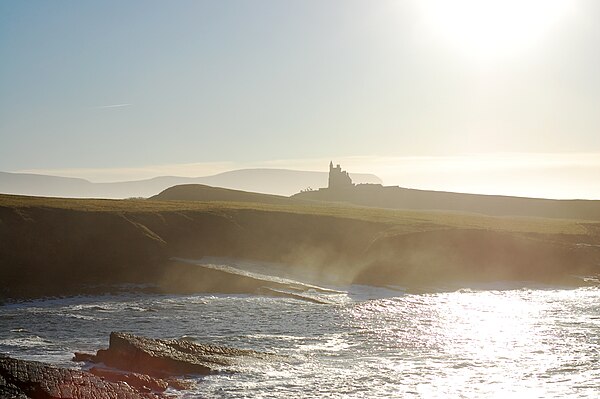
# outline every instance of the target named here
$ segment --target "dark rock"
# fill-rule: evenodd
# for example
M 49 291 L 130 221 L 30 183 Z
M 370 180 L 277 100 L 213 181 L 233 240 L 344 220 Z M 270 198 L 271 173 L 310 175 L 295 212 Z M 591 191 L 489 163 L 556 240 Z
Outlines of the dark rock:
M 97 399 L 159 399 L 159 395 L 149 392 L 141 392 L 124 382 L 111 382 L 87 372 L 49 366 L 39 362 L 18 360 L 0 355 L 0 397 L 4 399 Z
M 220 367 L 233 365 L 239 357 L 268 358 L 270 355 L 249 350 L 244 350 L 212 345 L 203 345 L 181 340 L 152 339 L 119 332 L 111 332 L 109 349 L 97 351 L 96 361 L 101 362 L 110 367 L 147 374 L 156 377 L 190 374 L 210 374 L 217 371 Z
M 27 396 L 15 385 L 10 383 L 0 374 L 0 397 L 6 399 L 27 399 Z
M 87 353 L 79 352 L 75 352 L 72 360 L 76 362 L 89 362 L 93 363 L 97 362 L 96 359 L 96 355 Z
M 148 375 L 130 372 L 124 372 L 112 369 L 94 367 L 89 370 L 89 372 L 106 380 L 113 382 L 125 382 L 129 385 L 143 392 L 149 392 L 153 391 L 158 392 L 164 392 L 169 387 L 169 383 L 164 380 L 148 376 Z

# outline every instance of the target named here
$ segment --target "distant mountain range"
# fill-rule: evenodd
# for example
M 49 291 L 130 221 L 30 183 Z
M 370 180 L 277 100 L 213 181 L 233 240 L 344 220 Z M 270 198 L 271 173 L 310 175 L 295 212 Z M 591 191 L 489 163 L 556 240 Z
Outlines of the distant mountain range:
M 494 216 L 516 216 L 573 219 L 596 221 L 600 220 L 600 201 L 586 200 L 558 200 L 443 192 L 382 186 L 379 177 L 369 174 L 350 174 L 355 183 L 368 183 L 340 189 L 315 189 L 327 186 L 328 173 L 324 172 L 299 171 L 280 169 L 242 169 L 205 177 L 190 178 L 167 176 L 137 181 L 106 183 L 93 183 L 84 179 L 29 174 L 0 172 L 0 193 L 54 197 L 93 198 L 119 198 L 142 197 L 154 200 L 217 201 L 251 202 L 275 204 L 291 204 L 308 201 L 339 202 L 362 206 L 395 209 L 430 210 L 476 213 Z M 300 192 L 309 187 L 313 189 Z
M 314 189 L 327 186 L 328 178 L 328 172 L 320 172 L 279 169 L 241 169 L 204 177 L 191 178 L 187 177 L 163 176 L 144 180 L 106 183 L 94 183 L 84 179 L 33 174 L 0 172 L 0 193 L 26 195 L 56 197 L 91 198 L 114 198 L 147 197 L 155 195 L 169 187 L 184 184 L 201 184 L 232 189 L 287 196 L 292 195 L 310 187 Z M 380 184 L 381 180 L 373 174 L 349 174 L 355 183 L 373 183 Z

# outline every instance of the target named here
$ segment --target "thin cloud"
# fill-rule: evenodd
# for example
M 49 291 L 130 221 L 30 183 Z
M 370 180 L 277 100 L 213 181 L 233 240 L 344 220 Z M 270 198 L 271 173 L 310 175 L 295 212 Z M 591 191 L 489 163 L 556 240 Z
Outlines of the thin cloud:
M 121 104 L 117 104 L 105 105 L 92 107 L 90 108 L 97 109 L 116 108 L 131 106 L 133 104 L 128 103 L 125 103 Z

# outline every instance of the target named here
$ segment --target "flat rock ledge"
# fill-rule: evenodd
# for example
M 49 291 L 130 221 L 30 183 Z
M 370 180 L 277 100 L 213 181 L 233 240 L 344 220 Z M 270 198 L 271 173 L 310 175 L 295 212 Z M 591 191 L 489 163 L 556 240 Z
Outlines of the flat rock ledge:
M 75 353 L 74 361 L 85 362 L 94 366 L 85 371 L 54 367 L 40 362 L 19 360 L 0 354 L 0 399 L 154 399 L 165 398 L 166 388 L 179 389 L 190 389 L 194 384 L 187 380 L 175 378 L 190 375 L 203 375 L 215 373 L 248 357 L 256 359 L 275 359 L 277 355 L 213 345 L 198 344 L 184 340 L 166 339 L 154 339 L 121 332 L 111 332 L 109 349 L 99 349 L 96 354 Z
M 227 366 L 231 366 L 245 357 L 268 359 L 274 356 L 270 354 L 221 346 L 198 344 L 184 340 L 168 339 L 154 339 L 121 332 L 111 332 L 109 348 L 98 350 L 96 355 L 76 353 L 74 360 L 95 363 L 102 363 L 107 366 L 119 369 L 145 374 L 159 378 L 192 374 L 197 375 L 205 375 L 215 373 Z
M 157 399 L 163 397 L 153 392 L 144 392 L 135 388 L 124 382 L 112 382 L 88 372 L 50 366 L 39 362 L 19 360 L 0 355 L 0 398 L 5 399 L 127 399 Z

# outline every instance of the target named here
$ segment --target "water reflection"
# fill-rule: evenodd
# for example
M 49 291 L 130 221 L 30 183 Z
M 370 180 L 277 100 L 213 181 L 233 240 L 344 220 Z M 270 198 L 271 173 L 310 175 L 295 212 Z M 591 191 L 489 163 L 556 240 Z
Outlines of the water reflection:
M 596 397 L 600 379 L 600 290 L 591 288 L 572 290 L 529 289 L 486 291 L 462 291 L 419 295 L 382 291 L 379 295 L 371 288 L 361 293 L 361 287 L 353 287 L 351 293 L 337 293 L 324 305 L 279 298 L 210 295 L 94 297 L 38 302 L 0 307 L 0 351 L 19 357 L 70 365 L 71 352 L 75 350 L 89 351 L 106 345 L 110 330 L 123 330 L 156 337 L 177 338 L 186 337 L 195 341 L 268 351 L 283 355 L 283 361 L 241 364 L 229 373 L 203 377 L 195 391 L 186 393 L 186 397 L 225 398 L 263 397 L 285 398 L 301 396 L 309 398 L 342 397 Z
M 412 394 L 425 397 L 443 397 L 461 395 L 483 397 L 530 397 L 565 396 L 594 397 L 595 393 L 589 387 L 600 383 L 600 368 L 595 366 L 600 358 L 600 320 L 594 316 L 600 309 L 597 304 L 598 289 L 566 290 L 522 290 L 503 291 L 464 291 L 403 297 L 357 304 L 349 312 L 356 324 L 374 341 L 380 344 L 377 355 L 362 360 L 379 362 L 379 372 L 401 374 L 403 382 L 397 389 L 396 394 Z

